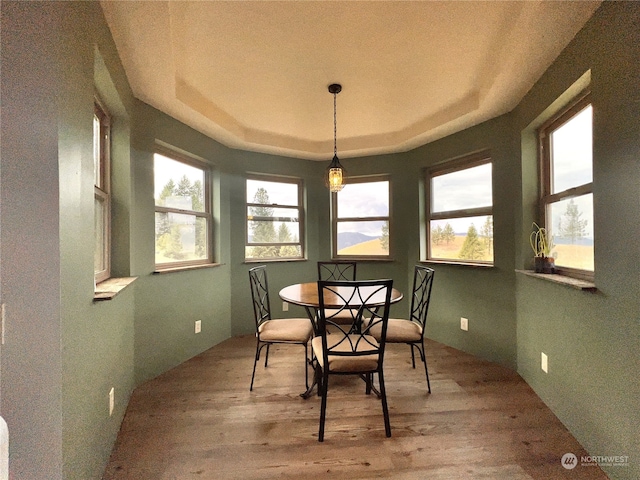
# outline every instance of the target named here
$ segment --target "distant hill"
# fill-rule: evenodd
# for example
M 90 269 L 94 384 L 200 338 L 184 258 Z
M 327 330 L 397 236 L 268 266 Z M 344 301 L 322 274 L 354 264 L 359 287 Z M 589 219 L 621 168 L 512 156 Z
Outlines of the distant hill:
M 339 255 L 367 256 L 376 255 L 388 255 L 388 250 L 383 249 L 380 241 L 380 237 L 371 240 L 338 250 Z
M 356 232 L 345 232 L 343 233 L 339 233 L 337 239 L 338 247 L 338 251 L 348 247 L 376 239 L 380 237 L 366 235 Z
M 574 240 L 576 241 L 573 243 L 576 245 L 589 246 L 593 246 L 593 238 L 585 237 Z M 572 245 L 571 240 L 568 238 L 559 237 L 553 236 L 553 243 L 559 245 Z

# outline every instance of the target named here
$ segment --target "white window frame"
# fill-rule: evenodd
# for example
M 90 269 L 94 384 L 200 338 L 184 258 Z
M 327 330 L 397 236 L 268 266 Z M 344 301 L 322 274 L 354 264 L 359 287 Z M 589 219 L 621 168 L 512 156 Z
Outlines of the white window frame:
M 491 206 L 436 212 L 432 212 L 433 198 L 432 179 L 439 176 L 465 170 L 487 164 L 494 165 L 489 151 L 482 151 L 442 163 L 425 170 L 425 196 L 427 205 L 425 209 L 426 253 L 426 261 L 436 263 L 461 264 L 488 266 L 493 266 L 495 259 L 495 246 L 493 240 L 495 236 L 492 229 L 492 261 L 464 259 L 433 258 L 431 248 L 431 221 L 475 217 L 486 217 L 490 216 L 494 225 L 493 204 L 493 178 L 491 179 L 492 185 L 492 199 Z
M 392 185 L 390 175 L 382 174 L 384 175 L 376 175 L 356 177 L 350 177 L 347 184 L 365 183 L 387 182 L 389 195 L 388 202 L 388 216 L 348 217 L 340 217 L 338 205 L 338 197 L 340 192 L 331 193 L 332 234 L 332 259 L 337 260 L 391 260 L 391 255 L 393 243 L 391 234 L 392 230 Z M 338 224 L 342 222 L 370 222 L 372 221 L 386 221 L 388 228 L 388 251 L 387 255 L 342 255 L 338 254 Z
M 245 192 L 245 261 L 249 263 L 254 262 L 264 262 L 302 260 L 305 258 L 305 219 L 304 196 L 304 187 L 303 180 L 299 178 L 264 174 L 250 173 L 246 175 L 245 184 L 245 189 L 248 180 L 262 181 L 287 184 L 292 184 L 297 186 L 297 205 L 283 205 L 274 203 L 270 205 L 275 208 L 282 209 L 289 209 L 297 211 L 299 227 L 299 238 L 297 242 L 278 243 L 278 242 L 263 243 L 249 242 L 250 234 L 250 229 L 249 222 L 254 220 L 269 221 L 277 221 L 279 217 L 263 217 L 257 218 L 250 214 L 250 208 L 254 207 L 256 208 L 265 207 L 264 204 L 249 202 L 246 197 L 246 189 Z M 300 250 L 300 256 L 286 256 L 282 257 L 278 256 L 262 257 L 247 257 L 247 249 L 256 246 L 271 246 L 275 247 L 292 246 L 298 246 Z
M 98 219 L 98 211 L 94 209 L 94 224 L 101 220 L 103 234 L 102 243 L 98 245 L 97 231 L 94 231 L 94 242 L 95 246 L 94 259 L 94 279 L 96 284 L 108 279 L 111 274 L 111 196 L 110 173 L 111 160 L 110 156 L 111 130 L 111 118 L 103 103 L 96 95 L 94 102 L 94 119 L 97 118 L 99 123 L 99 138 L 94 138 L 94 201 L 101 202 L 104 206 L 104 215 L 102 219 Z M 95 260 L 99 255 L 104 268 L 96 270 Z
M 547 227 L 550 222 L 550 206 L 554 203 L 589 194 L 593 194 L 593 181 L 588 183 L 567 189 L 563 191 L 552 193 L 552 153 L 550 143 L 551 134 L 572 119 L 586 108 L 592 105 L 590 91 L 586 90 L 579 95 L 565 108 L 538 128 L 538 150 L 540 185 L 538 215 L 541 220 L 538 224 Z M 593 271 L 579 269 L 555 265 L 555 273 L 588 281 L 594 281 L 595 267 Z
M 213 249 L 212 180 L 213 175 L 211 166 L 204 162 L 190 157 L 185 154 L 179 153 L 169 148 L 164 148 L 157 145 L 154 154 L 154 170 L 155 168 L 155 154 L 161 155 L 175 161 L 203 171 L 203 183 L 204 211 L 198 211 L 168 207 L 156 204 L 154 195 L 154 227 L 156 213 L 173 213 L 193 216 L 197 218 L 204 218 L 206 222 L 207 244 L 207 251 L 206 258 L 194 260 L 185 260 L 159 263 L 155 262 L 156 237 L 154 233 L 154 257 L 155 271 L 172 270 L 208 265 L 214 263 L 213 254 Z

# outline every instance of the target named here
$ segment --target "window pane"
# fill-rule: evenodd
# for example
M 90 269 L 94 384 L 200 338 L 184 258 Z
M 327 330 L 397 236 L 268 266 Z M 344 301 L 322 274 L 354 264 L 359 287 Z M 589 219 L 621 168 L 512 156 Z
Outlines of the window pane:
M 493 261 L 493 216 L 483 216 L 481 217 L 453 218 L 444 220 L 431 220 L 430 225 L 430 258 L 434 259 L 453 260 Z
M 357 222 L 337 222 L 337 255 L 362 256 L 385 256 L 389 255 L 389 247 L 388 222 L 384 221 L 361 221 Z
M 155 216 L 156 230 L 155 259 L 157 264 L 163 263 L 200 260 L 208 259 L 207 244 L 207 222 L 204 218 L 193 215 L 172 213 L 156 212 Z
M 337 193 L 337 212 L 338 218 L 389 217 L 389 181 L 373 182 L 346 184 L 343 189 Z
M 274 221 L 298 221 L 299 210 L 296 208 L 275 208 L 266 206 L 264 207 L 248 207 L 248 220 L 250 220 L 254 217 L 270 217 L 274 218 Z
M 290 183 L 266 181 L 261 180 L 247 179 L 247 203 L 271 204 L 297 206 L 298 204 L 298 183 Z
M 552 222 L 550 230 L 555 246 L 551 254 L 556 258 L 555 262 L 558 267 L 565 267 L 594 271 L 594 257 L 593 202 L 593 193 L 569 199 L 566 199 L 549 205 L 549 210 Z
M 249 243 L 298 243 L 300 236 L 300 224 L 296 221 L 281 222 L 271 221 L 248 221 L 249 235 Z
M 552 182 L 552 193 L 557 193 L 578 186 L 592 182 L 592 107 L 588 106 L 578 114 L 551 134 Z
M 94 114 L 93 119 L 93 147 L 94 169 L 94 185 L 102 189 L 101 172 L 101 155 L 100 148 L 101 144 L 100 131 L 100 121 L 97 115 Z
M 205 204 L 204 189 L 205 175 L 204 170 L 171 159 L 159 154 L 154 154 L 155 205 L 200 212 L 205 212 Z
M 431 181 L 431 194 L 432 198 L 431 209 L 433 213 L 492 206 L 492 163 L 485 164 L 433 177 Z
M 104 199 L 100 198 L 95 198 L 94 205 L 95 214 L 94 217 L 95 238 L 94 259 L 94 273 L 102 272 L 106 269 L 105 258 L 105 247 L 106 237 L 105 239 L 106 213 L 107 210 L 105 204 Z
M 303 227 L 300 220 L 303 213 L 299 204 L 300 183 L 296 182 L 292 183 L 287 181 L 265 180 L 250 178 L 246 180 L 246 204 L 259 204 L 260 206 L 247 206 L 247 243 L 245 247 L 245 259 L 263 259 L 299 258 L 303 256 L 301 241 L 303 234 Z M 262 243 L 267 245 L 252 245 L 256 243 Z
M 251 247 L 247 246 L 245 249 L 245 256 L 247 259 L 270 258 L 300 258 L 302 255 L 301 245 L 274 245 L 272 246 L 255 246 Z

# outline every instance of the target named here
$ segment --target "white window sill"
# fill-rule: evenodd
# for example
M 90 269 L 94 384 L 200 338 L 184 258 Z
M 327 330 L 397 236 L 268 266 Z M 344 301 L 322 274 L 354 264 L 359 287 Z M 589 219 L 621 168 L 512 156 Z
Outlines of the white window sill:
M 256 258 L 254 259 L 245 259 L 244 262 L 246 264 L 266 263 L 285 262 L 303 262 L 308 260 L 305 258 Z
M 471 262 L 448 260 L 420 260 L 420 264 L 433 265 L 447 265 L 467 267 L 478 268 L 494 268 L 494 263 L 483 263 Z
M 591 282 L 557 274 L 550 274 L 536 273 L 530 270 L 516 270 L 517 273 L 555 283 L 568 286 L 580 290 L 592 292 L 596 292 L 597 288 L 593 282 Z
M 203 269 L 219 267 L 224 264 L 216 263 L 205 263 L 207 264 L 186 265 L 180 266 L 176 266 L 165 268 L 159 268 L 153 271 L 153 275 L 161 274 L 165 274 L 169 273 L 187 271 Z
M 123 290 L 134 282 L 139 277 L 125 277 L 121 278 L 110 278 L 97 284 L 94 294 L 94 302 L 97 301 L 111 300 Z

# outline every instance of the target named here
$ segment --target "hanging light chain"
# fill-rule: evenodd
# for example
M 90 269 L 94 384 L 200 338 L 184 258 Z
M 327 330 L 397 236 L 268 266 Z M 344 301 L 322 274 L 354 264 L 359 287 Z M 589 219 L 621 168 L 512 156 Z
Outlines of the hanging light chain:
M 334 156 L 327 170 L 327 177 L 325 178 L 326 184 L 329 188 L 330 192 L 335 193 L 341 191 L 344 186 L 344 170 L 338 159 L 337 152 L 337 94 L 341 92 L 342 86 L 339 84 L 331 84 L 328 88 L 329 92 L 334 95 L 334 119 Z
M 334 99 L 334 156 L 337 155 L 337 117 L 336 113 L 337 105 L 336 99 L 337 95 L 337 91 L 333 93 Z

